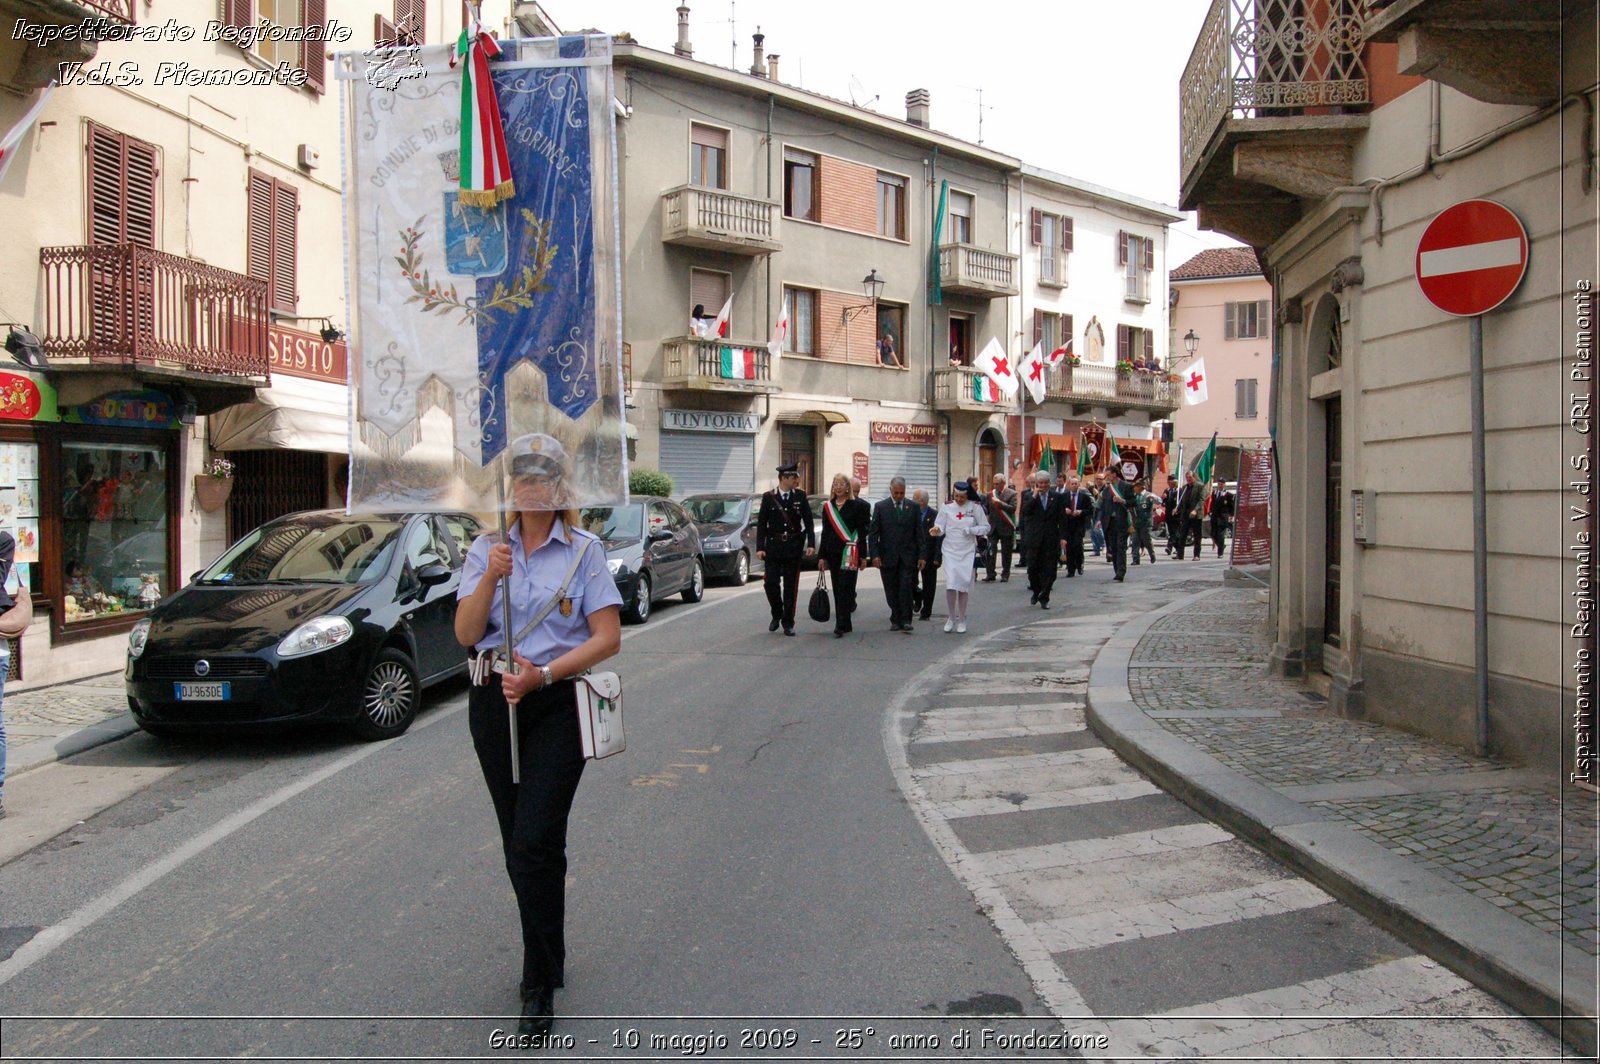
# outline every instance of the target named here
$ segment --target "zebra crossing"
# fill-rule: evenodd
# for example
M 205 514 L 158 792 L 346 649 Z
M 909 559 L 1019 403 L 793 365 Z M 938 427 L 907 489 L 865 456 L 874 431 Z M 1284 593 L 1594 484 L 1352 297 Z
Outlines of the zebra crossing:
M 1541 1028 L 1362 918 L 1318 888 L 1163 792 L 1115 756 L 1089 731 L 1084 713 L 1089 666 L 1114 628 L 1135 614 L 1066 616 L 998 632 L 964 646 L 962 658 L 930 671 L 885 722 L 885 745 L 902 791 L 956 875 L 967 885 L 1030 975 L 1041 997 L 1072 1034 L 1105 1039 L 1095 1057 L 1239 1057 L 1561 1059 L 1561 1045 Z

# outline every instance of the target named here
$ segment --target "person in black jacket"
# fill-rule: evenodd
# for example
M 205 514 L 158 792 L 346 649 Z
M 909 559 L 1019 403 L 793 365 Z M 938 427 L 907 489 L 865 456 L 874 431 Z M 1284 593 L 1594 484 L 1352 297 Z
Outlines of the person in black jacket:
M 918 572 L 925 566 L 925 535 L 920 513 L 913 502 L 905 498 L 905 480 L 897 475 L 890 482 L 890 498 L 879 502 L 873 509 L 870 527 L 870 550 L 873 566 L 881 571 L 884 589 L 891 613 L 891 630 L 913 634 L 911 602 L 913 589 Z
M 1224 481 L 1219 476 L 1214 483 L 1209 502 L 1209 530 L 1219 558 L 1223 556 L 1227 534 L 1231 526 L 1231 520 L 1234 510 L 1233 496 L 1228 493 Z
M 1176 555 L 1181 561 L 1189 544 L 1193 544 L 1193 559 L 1199 559 L 1201 548 L 1201 531 L 1206 490 L 1193 471 L 1186 474 L 1186 481 L 1178 496 L 1179 524 L 1179 534 Z
M 779 487 L 763 494 L 757 522 L 757 558 L 765 562 L 764 585 L 771 612 L 769 631 L 776 632 L 781 625 L 786 636 L 793 636 L 801 559 L 815 553 L 815 532 L 809 504 L 803 492 L 799 490 L 798 465 L 789 464 L 778 467 Z
M 1033 487 L 1021 496 L 1019 504 L 1021 534 L 1019 544 L 1026 559 L 1031 597 L 1030 602 L 1048 610 L 1050 593 L 1055 583 L 1060 552 L 1068 547 L 1063 518 L 1062 497 L 1050 491 L 1050 475 L 1046 472 L 1039 472 L 1034 475 Z
M 866 555 L 867 535 L 871 512 L 866 502 L 852 496 L 851 480 L 841 473 L 832 479 L 829 501 L 823 505 L 818 561 L 818 571 L 833 573 L 832 591 L 835 619 L 834 638 L 841 638 L 852 631 L 851 614 L 855 611 L 858 572 Z
M 1165 554 L 1172 555 L 1177 544 L 1181 521 L 1178 504 L 1180 494 L 1176 475 L 1170 473 L 1167 478 L 1167 487 L 1162 496 L 1162 503 L 1165 510 L 1165 520 L 1166 539 Z
M 1067 577 L 1083 574 L 1085 564 L 1084 539 L 1094 515 L 1094 501 L 1091 493 L 1083 488 L 1075 475 L 1068 478 L 1068 490 L 1063 502 L 1063 529 L 1066 543 Z
M 930 506 L 927 492 L 919 488 L 911 496 L 919 511 L 924 539 L 924 564 L 920 567 L 917 585 L 914 590 L 913 606 L 922 620 L 930 620 L 939 570 L 943 561 L 943 539 L 938 537 L 930 537 L 926 534 L 933 527 L 938 515 L 938 510 Z
M 1101 490 L 1101 518 L 1107 541 L 1106 549 L 1114 570 L 1114 582 L 1124 582 L 1127 565 L 1127 550 L 1132 524 L 1133 486 L 1125 480 L 1119 467 L 1114 465 L 1108 468 L 1104 485 Z

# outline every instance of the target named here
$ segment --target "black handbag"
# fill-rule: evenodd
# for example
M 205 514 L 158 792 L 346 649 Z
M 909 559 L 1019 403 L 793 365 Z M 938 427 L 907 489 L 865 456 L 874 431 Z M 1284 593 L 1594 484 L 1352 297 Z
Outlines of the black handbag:
M 820 623 L 827 623 L 831 618 L 831 607 L 827 587 L 825 574 L 819 573 L 818 580 L 808 604 L 808 615 L 814 621 Z

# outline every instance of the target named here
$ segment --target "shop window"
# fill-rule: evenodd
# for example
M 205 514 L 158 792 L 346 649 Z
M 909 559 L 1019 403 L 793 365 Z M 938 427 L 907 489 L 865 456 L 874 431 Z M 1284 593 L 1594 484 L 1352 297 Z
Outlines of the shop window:
M 62 511 L 63 621 L 67 624 L 119 616 L 149 608 L 173 587 L 168 564 L 168 483 L 166 451 L 158 445 L 62 442 Z
M 0 529 L 11 534 L 15 543 L 13 559 L 17 580 L 34 594 L 42 593 L 42 582 L 39 562 L 40 543 L 39 450 L 36 444 L 28 442 L 0 442 Z

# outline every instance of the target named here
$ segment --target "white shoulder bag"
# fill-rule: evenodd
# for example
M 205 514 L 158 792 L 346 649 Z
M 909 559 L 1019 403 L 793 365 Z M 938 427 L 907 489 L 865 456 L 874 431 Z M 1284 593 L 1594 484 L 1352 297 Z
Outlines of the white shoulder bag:
M 583 754 L 585 759 L 601 759 L 623 751 L 625 747 L 621 679 L 615 672 L 598 672 L 575 677 L 576 699 Z

